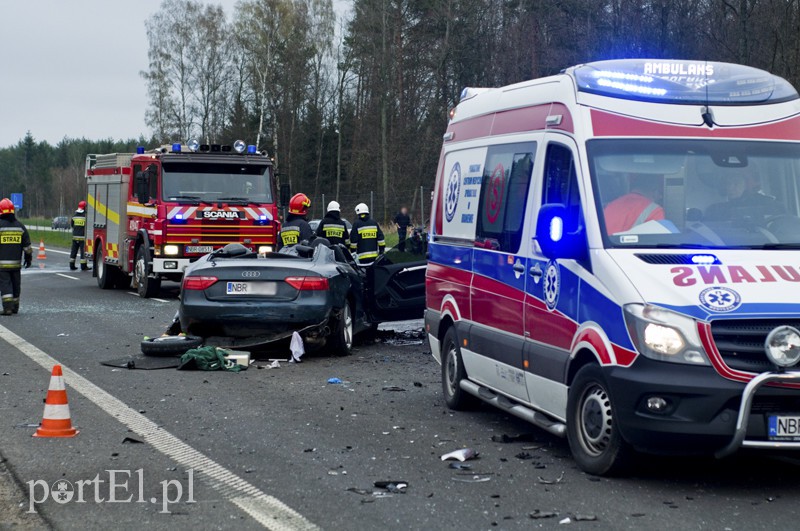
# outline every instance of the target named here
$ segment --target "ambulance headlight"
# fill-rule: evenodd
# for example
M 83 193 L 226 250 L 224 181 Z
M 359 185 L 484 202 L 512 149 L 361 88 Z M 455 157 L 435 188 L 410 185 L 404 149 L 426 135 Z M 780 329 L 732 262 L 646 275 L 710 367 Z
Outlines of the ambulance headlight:
M 167 255 L 171 256 L 175 256 L 179 254 L 179 247 L 176 245 L 165 245 L 164 248 L 164 254 Z
M 779 326 L 771 331 L 768 335 L 765 344 L 766 355 L 776 366 L 783 367 L 791 367 L 796 365 L 800 360 L 800 331 L 793 327 L 789 326 Z
M 638 352 L 651 359 L 670 362 L 697 365 L 709 365 L 708 361 L 697 330 L 697 324 L 694 319 L 678 313 L 651 305 L 635 304 L 629 304 L 624 307 L 624 314 L 628 330 Z

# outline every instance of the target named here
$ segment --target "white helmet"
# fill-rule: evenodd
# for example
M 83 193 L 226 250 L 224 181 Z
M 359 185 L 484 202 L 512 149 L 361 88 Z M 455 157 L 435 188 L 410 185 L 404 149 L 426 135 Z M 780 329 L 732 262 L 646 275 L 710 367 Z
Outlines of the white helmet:
M 355 213 L 360 216 L 360 215 L 365 214 L 369 214 L 369 210 L 368 206 L 364 203 L 359 203 L 355 208 Z
M 327 211 L 334 211 L 339 212 L 340 210 L 340 205 L 339 203 L 335 201 L 331 201 L 327 206 Z

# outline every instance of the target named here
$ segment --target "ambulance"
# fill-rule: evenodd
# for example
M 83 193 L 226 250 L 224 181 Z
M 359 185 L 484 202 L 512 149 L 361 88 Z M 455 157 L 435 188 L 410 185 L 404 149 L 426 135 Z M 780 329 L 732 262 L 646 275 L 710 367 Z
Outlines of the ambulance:
M 800 208 L 800 98 L 786 80 L 754 68 L 717 62 L 637 59 L 594 62 L 566 69 L 559 75 L 498 88 L 465 88 L 444 135 L 434 194 L 427 269 L 425 327 L 434 358 L 441 364 L 443 391 L 448 407 L 463 410 L 484 401 L 566 439 L 577 463 L 587 473 L 602 475 L 623 472 L 637 453 L 730 455 L 745 447 L 777 452 L 800 449 Z

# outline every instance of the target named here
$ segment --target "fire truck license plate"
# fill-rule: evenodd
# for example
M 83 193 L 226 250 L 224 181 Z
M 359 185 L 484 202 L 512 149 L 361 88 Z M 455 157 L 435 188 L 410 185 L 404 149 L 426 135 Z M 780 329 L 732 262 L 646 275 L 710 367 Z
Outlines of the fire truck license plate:
M 770 440 L 783 440 L 800 441 L 800 415 L 777 415 L 768 417 L 768 436 Z
M 185 253 L 200 253 L 205 254 L 213 252 L 213 246 L 185 246 Z
M 245 296 L 250 295 L 271 296 L 277 293 L 277 282 L 227 282 L 226 291 L 227 295 L 241 295 Z

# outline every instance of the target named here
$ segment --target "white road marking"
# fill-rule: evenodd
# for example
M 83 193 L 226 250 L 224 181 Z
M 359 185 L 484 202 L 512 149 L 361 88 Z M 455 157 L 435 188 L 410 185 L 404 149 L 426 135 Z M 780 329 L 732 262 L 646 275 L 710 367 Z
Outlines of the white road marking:
M 184 442 L 124 403 L 61 363 L 66 384 L 141 437 L 154 448 L 185 468 L 192 468 L 203 481 L 266 528 L 276 530 L 317 530 L 317 526 L 276 498 L 268 495 Z M 57 360 L 0 324 L 0 337 L 46 370 L 48 375 L 55 364 L 60 364 Z
M 157 298 L 153 298 L 151 299 L 159 302 L 166 303 L 170 301 L 164 300 L 166 299 Z
M 61 273 L 55 273 L 59 276 L 70 279 L 75 280 L 81 280 L 77 277 L 75 277 Z

